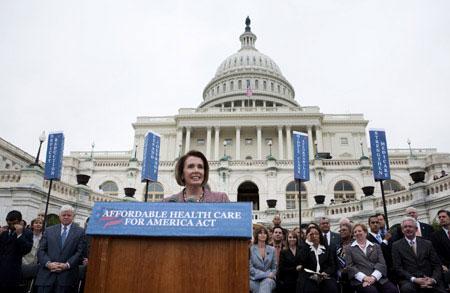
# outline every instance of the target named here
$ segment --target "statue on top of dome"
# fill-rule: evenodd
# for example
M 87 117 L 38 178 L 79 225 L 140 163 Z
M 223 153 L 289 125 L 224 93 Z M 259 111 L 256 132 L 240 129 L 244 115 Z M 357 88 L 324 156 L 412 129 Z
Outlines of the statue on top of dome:
M 248 15 L 245 21 L 246 26 L 245 31 L 246 32 L 250 32 L 251 30 L 250 26 L 251 22 L 250 18 L 249 17 Z

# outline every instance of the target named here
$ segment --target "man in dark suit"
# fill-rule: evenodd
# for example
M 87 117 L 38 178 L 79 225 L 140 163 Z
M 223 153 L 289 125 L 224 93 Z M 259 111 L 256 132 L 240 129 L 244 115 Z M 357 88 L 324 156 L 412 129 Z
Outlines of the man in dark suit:
M 418 236 L 424 238 L 428 240 L 431 240 L 431 236 L 434 232 L 432 226 L 423 222 L 418 221 L 418 213 L 416 208 L 412 207 L 408 207 L 405 212 L 406 216 L 407 217 L 411 217 L 415 219 L 417 224 L 416 236 Z M 392 241 L 394 242 L 404 237 L 401 226 L 400 225 L 396 226 L 394 225 L 391 230 L 395 230 Z
M 22 257 L 31 251 L 33 243 L 33 236 L 31 231 L 25 229 L 25 227 L 20 223 L 22 220 L 22 215 L 19 211 L 13 210 L 8 213 L 6 219 L 8 226 L 2 229 L 0 236 L 0 292 L 12 292 L 10 293 L 20 292 L 20 284 L 22 276 L 21 267 L 22 261 Z
M 340 238 L 340 234 L 330 231 L 330 222 L 328 218 L 324 217 L 322 217 L 319 222 L 319 226 L 323 236 L 325 240 L 325 244 L 329 246 L 329 247 L 333 246 L 335 250 L 336 249 L 341 246 L 340 245 L 341 240 Z
M 38 253 L 38 259 L 40 266 L 36 280 L 36 285 L 38 288 L 38 293 L 48 293 L 52 292 L 59 293 L 67 293 L 76 292 L 79 279 L 79 264 L 81 263 L 85 246 L 85 237 L 84 230 L 73 222 L 74 216 L 74 208 L 68 205 L 61 207 L 59 218 L 61 223 L 47 228 L 43 235 Z
M 379 244 L 381 248 L 386 265 L 387 269 L 387 275 L 391 281 L 394 281 L 393 274 L 392 254 L 391 253 L 392 243 L 387 240 L 389 239 L 383 239 L 380 232 L 380 226 L 379 219 L 378 215 L 374 215 L 369 217 L 368 222 L 370 229 L 369 233 L 367 235 L 367 240 L 373 243 Z M 385 234 L 386 235 L 389 233 Z
M 395 242 L 392 247 L 393 264 L 402 293 L 419 292 L 442 292 L 441 275 L 442 271 L 440 261 L 431 242 L 420 237 L 416 237 L 417 224 L 414 218 L 408 217 L 401 222 L 402 231 L 405 237 Z
M 450 288 L 450 235 L 450 211 L 446 210 L 440 210 L 437 214 L 439 222 L 441 228 L 433 234 L 431 238 L 434 247 L 442 263 L 444 286 Z

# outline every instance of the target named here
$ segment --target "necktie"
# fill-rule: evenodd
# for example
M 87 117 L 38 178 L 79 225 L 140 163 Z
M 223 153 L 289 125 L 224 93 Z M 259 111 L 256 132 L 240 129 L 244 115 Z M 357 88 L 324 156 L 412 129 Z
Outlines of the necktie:
M 65 241 L 67 237 L 67 227 L 65 226 L 64 225 L 63 232 L 61 235 L 61 246 L 63 247 Z
M 331 244 L 329 243 L 328 234 L 326 233 L 323 234 L 326 244 L 327 242 L 327 245 Z
M 448 237 L 450 240 L 450 230 L 448 230 L 447 235 L 448 233 Z
M 410 244 L 413 251 L 415 255 L 417 255 L 416 244 L 414 241 L 410 241 Z
M 382 238 L 380 234 L 377 234 L 376 237 L 376 241 L 377 239 L 378 243 L 381 243 L 382 242 Z

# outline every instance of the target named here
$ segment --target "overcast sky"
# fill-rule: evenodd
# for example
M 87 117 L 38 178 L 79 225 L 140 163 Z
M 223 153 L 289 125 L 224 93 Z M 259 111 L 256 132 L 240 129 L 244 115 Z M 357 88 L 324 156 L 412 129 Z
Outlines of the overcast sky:
M 303 106 L 319 106 L 323 113 L 363 113 L 371 128 L 386 128 L 389 148 L 407 148 L 407 137 L 412 141 L 412 147 L 434 147 L 443 152 L 450 152 L 450 100 L 450 1 L 375 0 L 247 1 L 129 1 L 96 1 L 88 0 L 66 1 L 16 1 L 0 0 L 0 136 L 33 155 L 37 152 L 39 134 L 43 131 L 63 130 L 66 137 L 65 152 L 88 149 L 95 140 L 95 150 L 130 150 L 133 146 L 133 123 L 137 116 L 161 116 L 177 114 L 179 108 L 196 107 L 202 102 L 202 90 L 212 78 L 221 62 L 240 48 L 239 36 L 244 30 L 244 20 L 248 14 L 252 21 L 252 31 L 257 35 L 256 48 L 275 61 L 296 92 L 296 100 Z

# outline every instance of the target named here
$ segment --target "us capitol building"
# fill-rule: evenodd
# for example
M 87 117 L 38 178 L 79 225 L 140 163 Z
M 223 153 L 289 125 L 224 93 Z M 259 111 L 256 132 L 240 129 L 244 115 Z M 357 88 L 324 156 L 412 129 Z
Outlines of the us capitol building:
M 275 214 L 281 214 L 284 226 L 291 227 L 298 225 L 298 186 L 293 179 L 293 152 L 292 131 L 306 132 L 309 138 L 310 180 L 301 185 L 302 203 L 302 222 L 308 222 L 327 215 L 335 225 L 342 216 L 366 222 L 367 215 L 383 211 L 379 183 L 373 180 L 366 130 L 368 122 L 362 114 L 323 114 L 317 106 L 302 106 L 295 98 L 295 90 L 272 59 L 256 49 L 256 36 L 251 30 L 250 21 L 247 17 L 245 31 L 239 38 L 241 46 L 238 52 L 226 58 L 219 66 L 214 77 L 205 87 L 198 108 L 181 108 L 175 116 L 155 117 L 138 117 L 132 125 L 135 133 L 133 150 L 118 152 L 99 151 L 83 152 L 72 152 L 64 160 L 63 177 L 60 182 L 54 182 L 49 210 L 53 214 L 57 214 L 60 206 L 67 203 L 76 207 L 78 216 L 76 220 L 82 223 L 89 214 L 94 201 L 115 201 L 123 199 L 126 193 L 135 197 L 138 201 L 143 201 L 145 185 L 139 181 L 145 135 L 150 130 L 161 134 L 160 162 L 158 181 L 149 185 L 149 201 L 155 202 L 180 190 L 174 178 L 174 169 L 177 157 L 192 149 L 203 151 L 210 163 L 210 177 L 207 188 L 227 193 L 231 201 L 249 201 L 253 203 L 253 222 L 269 223 Z M 442 176 L 450 171 L 450 153 L 438 153 L 436 149 L 390 149 L 389 154 L 392 180 L 384 182 L 387 206 L 391 223 L 399 222 L 407 206 L 415 206 L 419 212 L 419 220 L 432 223 L 438 209 L 450 207 L 450 176 Z M 4 219 L 8 210 L 20 209 L 28 222 L 44 209 L 49 182 L 43 180 L 43 170 L 37 166 L 29 166 L 35 158 L 0 138 L 0 216 Z M 375 187 L 372 195 L 370 185 Z

